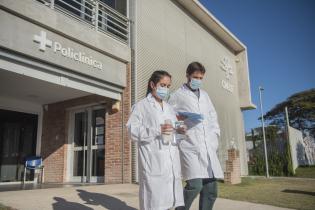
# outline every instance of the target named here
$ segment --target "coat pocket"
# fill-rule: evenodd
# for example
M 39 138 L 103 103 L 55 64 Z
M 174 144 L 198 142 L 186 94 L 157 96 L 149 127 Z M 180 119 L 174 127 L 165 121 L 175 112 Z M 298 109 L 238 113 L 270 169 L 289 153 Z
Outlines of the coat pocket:
M 188 142 L 185 142 L 183 140 L 179 146 L 180 153 L 181 171 L 184 179 L 188 179 L 189 178 L 193 175 L 200 172 L 200 149 L 198 146 L 194 145 L 192 145 Z
M 211 131 L 209 133 L 209 137 L 207 142 L 214 151 L 217 151 L 219 142 L 218 141 L 218 136 L 215 132 Z
M 192 142 L 191 138 L 189 135 L 188 138 L 184 140 L 183 140 L 179 143 L 179 147 L 180 151 L 185 152 L 192 153 L 196 155 L 199 155 L 200 151 L 199 146 Z M 195 137 L 196 135 L 194 131 L 194 133 Z
M 152 151 L 149 155 L 149 159 L 147 163 L 148 165 L 148 174 L 152 176 L 160 176 L 164 174 L 162 173 L 165 173 L 166 165 L 165 161 L 167 156 L 167 152 L 162 150 L 157 150 L 159 151 Z

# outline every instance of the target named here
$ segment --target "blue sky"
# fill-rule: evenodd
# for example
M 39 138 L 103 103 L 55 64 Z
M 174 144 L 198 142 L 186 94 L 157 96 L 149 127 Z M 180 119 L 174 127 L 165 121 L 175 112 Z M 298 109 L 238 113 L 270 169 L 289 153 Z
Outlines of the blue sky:
M 244 116 L 246 131 L 250 130 L 250 128 L 260 126 L 260 121 L 256 120 L 260 116 L 258 86 L 261 85 L 266 89 L 263 94 L 264 112 L 268 111 L 278 103 L 284 100 L 294 93 L 315 87 L 315 0 L 199 0 L 203 5 L 247 46 L 250 72 L 252 99 L 258 108 L 255 110 L 244 112 Z

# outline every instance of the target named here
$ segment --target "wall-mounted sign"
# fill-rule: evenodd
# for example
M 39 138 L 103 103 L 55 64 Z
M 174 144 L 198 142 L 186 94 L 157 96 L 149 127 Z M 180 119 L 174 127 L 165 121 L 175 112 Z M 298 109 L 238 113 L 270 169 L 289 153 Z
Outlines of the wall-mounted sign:
M 45 31 L 41 31 L 39 35 L 34 35 L 34 42 L 39 43 L 39 50 L 45 53 L 46 47 L 51 48 L 53 48 L 53 52 L 55 53 L 59 53 L 63 56 L 67 58 L 72 59 L 78 62 L 80 62 L 84 64 L 89 65 L 95 68 L 102 70 L 102 66 L 103 66 L 102 62 L 96 60 L 91 56 L 87 55 L 83 52 L 77 51 L 70 47 L 64 47 L 60 42 L 49 40 Z
M 221 84 L 222 88 L 223 88 L 228 91 L 232 93 L 233 93 L 234 89 L 234 85 L 233 84 L 232 85 L 230 80 L 234 73 L 232 66 L 230 62 L 229 58 L 225 57 L 224 58 L 220 60 L 220 67 L 225 73 L 225 79 L 223 79 L 221 80 Z
M 96 33 L 91 36 L 96 38 L 86 37 L 84 41 L 75 33 L 70 31 L 62 33 L 58 33 L 64 27 L 64 23 L 57 21 L 55 27 L 56 31 L 52 31 L 42 26 L 33 23 L 33 21 L 19 17 L 0 9 L 0 24 L 2 29 L 0 33 L 0 49 L 9 49 L 2 53 L 10 55 L 18 52 L 15 59 L 23 59 L 25 61 L 34 63 L 36 65 L 40 64 L 39 70 L 43 71 L 44 69 L 49 68 L 49 71 L 54 72 L 59 76 L 74 77 L 86 84 L 91 82 L 96 84 L 100 87 L 104 85 L 108 86 L 104 92 L 110 92 L 110 90 L 121 91 L 121 87 L 126 87 L 127 78 L 126 75 L 127 71 L 127 67 L 125 63 L 127 56 L 129 60 L 129 47 L 123 45 L 117 44 L 117 51 L 125 50 L 123 57 L 115 57 L 111 55 L 110 48 L 106 49 L 97 45 L 103 40 L 112 46 L 116 46 L 116 41 L 114 40 L 110 43 L 111 39 L 102 34 Z M 77 27 L 80 28 L 80 23 Z M 82 25 L 82 30 L 85 28 Z M 120 96 L 116 98 L 120 99 Z

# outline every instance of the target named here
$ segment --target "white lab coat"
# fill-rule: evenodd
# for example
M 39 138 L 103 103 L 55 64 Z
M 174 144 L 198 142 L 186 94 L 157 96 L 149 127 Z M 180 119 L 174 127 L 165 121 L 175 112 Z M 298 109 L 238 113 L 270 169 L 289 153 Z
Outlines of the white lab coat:
M 175 112 L 169 104 L 163 102 L 163 109 L 150 93 L 148 96 L 134 105 L 129 119 L 127 125 L 128 130 L 131 140 L 138 143 L 138 155 L 139 177 L 139 186 L 140 184 L 139 194 L 140 210 L 165 210 L 175 206 L 184 206 L 182 182 L 181 177 L 180 160 L 179 155 L 178 144 L 163 144 L 160 125 L 163 124 L 166 119 L 170 119 L 174 124 L 177 119 Z
M 222 179 L 224 178 L 222 169 L 216 153 L 218 146 L 218 139 L 220 135 L 220 130 L 215 109 L 208 95 L 204 90 L 200 89 L 200 95 L 199 99 L 186 85 L 184 85 L 173 93 L 168 101 L 174 108 L 176 112 L 190 112 L 204 115 L 204 120 L 200 123 L 193 126 L 188 123 L 187 138 L 179 143 L 181 163 L 181 167 L 184 180 L 187 180 L 199 178 L 209 178 L 214 177 L 218 179 Z

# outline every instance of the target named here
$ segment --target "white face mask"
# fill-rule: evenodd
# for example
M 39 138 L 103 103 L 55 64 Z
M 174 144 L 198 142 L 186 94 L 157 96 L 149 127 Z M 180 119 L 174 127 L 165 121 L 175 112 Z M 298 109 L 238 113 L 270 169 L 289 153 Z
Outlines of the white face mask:
M 162 100 L 166 100 L 169 95 L 169 88 L 165 87 L 158 86 L 156 91 L 156 95 Z
M 194 90 L 196 90 L 200 88 L 202 84 L 202 80 L 198 79 L 192 78 L 190 82 L 190 87 Z

